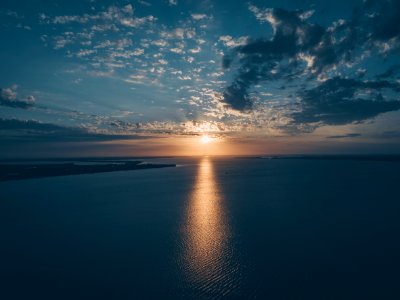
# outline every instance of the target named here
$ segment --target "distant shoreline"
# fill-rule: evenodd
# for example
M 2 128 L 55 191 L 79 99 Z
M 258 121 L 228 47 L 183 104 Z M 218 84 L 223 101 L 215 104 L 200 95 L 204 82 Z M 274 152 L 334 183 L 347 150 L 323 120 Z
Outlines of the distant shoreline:
M 270 159 L 277 160 L 275 159 L 298 160 L 302 159 L 313 160 L 342 160 L 365 161 L 379 161 L 396 162 L 400 162 L 400 155 L 391 155 L 386 155 L 268 155 L 264 156 L 242 157 L 235 157 L 238 159 Z
M 154 159 L 166 159 L 175 158 L 175 156 L 131 156 L 133 157 L 125 156 L 102 156 L 96 157 L 97 156 L 93 157 L 33 157 L 29 157 L 17 158 L 19 157 L 11 158 L 0 158 L 0 163 L 21 162 L 35 162 L 39 161 L 58 162 L 62 161 L 69 162 L 114 162 L 116 161 L 121 162 L 133 160 Z
M 145 163 L 142 161 L 121 161 L 115 160 L 111 161 L 93 160 L 80 160 L 78 161 L 87 164 L 77 164 L 72 162 L 64 163 L 53 163 L 37 164 L 33 163 L 27 164 L 0 164 L 0 182 L 5 181 L 52 177 L 76 175 L 102 173 L 120 171 L 125 171 L 171 167 L 176 167 L 176 164 L 153 164 Z

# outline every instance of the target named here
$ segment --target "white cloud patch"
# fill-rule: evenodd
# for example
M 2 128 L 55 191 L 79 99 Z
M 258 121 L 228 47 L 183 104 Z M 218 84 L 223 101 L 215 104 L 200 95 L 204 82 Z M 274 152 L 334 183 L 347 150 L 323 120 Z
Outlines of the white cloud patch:
M 28 103 L 33 103 L 31 104 L 35 103 L 36 99 L 33 95 L 31 95 L 27 96 L 24 100 Z
M 17 94 L 16 89 L 17 89 L 17 85 L 13 85 L 12 87 L 8 88 L 1 89 L 0 95 L 2 99 L 10 101 L 15 100 L 17 98 Z
M 55 36 L 54 49 L 56 50 L 64 48 L 66 45 L 74 43 L 72 39 L 61 36 L 57 36 L 56 38 Z
M 166 30 L 160 32 L 160 36 L 163 38 L 168 39 L 182 39 L 184 38 L 185 30 L 182 28 L 177 28 L 170 31 L 166 31 Z
M 250 4 L 248 7 L 249 9 L 256 17 L 260 22 L 268 22 L 272 24 L 270 25 L 274 25 L 275 22 L 271 13 L 271 9 L 268 9 L 262 10 L 253 5 Z
M 184 58 L 184 60 L 190 63 L 193 63 L 195 61 L 194 57 L 189 56 L 189 57 Z
M 155 45 L 159 47 L 166 47 L 168 44 L 168 42 L 164 40 L 160 39 L 159 40 L 155 40 L 150 43 L 153 45 Z
M 227 47 L 231 48 L 239 46 L 244 45 L 248 42 L 248 38 L 247 36 L 243 36 L 236 39 L 229 35 L 219 36 L 219 41 L 220 41 Z
M 207 17 L 207 15 L 205 14 L 191 14 L 192 19 L 196 20 L 200 20 L 208 18 Z
M 143 54 L 144 54 L 144 49 L 138 49 L 140 48 L 136 49 L 130 52 L 131 55 L 135 56 L 139 56 Z
M 201 48 L 198 46 L 192 49 L 187 50 L 191 53 L 195 54 L 201 52 Z
M 89 55 L 96 53 L 96 50 L 82 49 L 80 51 L 79 49 L 79 53 L 78 51 L 76 55 L 78 57 L 90 56 Z
M 182 48 L 171 48 L 170 51 L 174 53 L 181 54 L 184 52 Z
M 178 76 L 178 79 L 184 81 L 190 80 L 193 79 L 189 76 L 187 75 L 185 76 Z
M 186 31 L 186 37 L 190 39 L 191 39 L 195 38 L 196 34 L 196 31 L 194 29 L 190 29 Z

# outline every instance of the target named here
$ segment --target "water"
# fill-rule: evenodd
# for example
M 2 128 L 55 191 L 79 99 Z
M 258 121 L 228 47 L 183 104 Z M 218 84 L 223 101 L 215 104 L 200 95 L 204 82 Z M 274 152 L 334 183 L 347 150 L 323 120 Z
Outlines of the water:
M 400 299 L 400 240 L 399 163 L 364 161 L 224 159 L 206 157 L 186 159 L 163 159 L 159 162 L 177 162 L 180 167 L 38 179 L 0 183 L 0 299 Z

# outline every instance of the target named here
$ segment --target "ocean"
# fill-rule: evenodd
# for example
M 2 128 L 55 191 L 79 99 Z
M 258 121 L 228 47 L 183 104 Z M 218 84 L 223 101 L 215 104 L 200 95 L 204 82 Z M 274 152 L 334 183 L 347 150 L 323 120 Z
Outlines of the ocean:
M 270 159 L 198 157 L 194 158 L 164 158 L 151 160 L 163 163 L 178 163 L 176 168 L 152 169 L 0 182 L 0 299 L 278 299 L 400 299 L 400 162 L 347 159 Z

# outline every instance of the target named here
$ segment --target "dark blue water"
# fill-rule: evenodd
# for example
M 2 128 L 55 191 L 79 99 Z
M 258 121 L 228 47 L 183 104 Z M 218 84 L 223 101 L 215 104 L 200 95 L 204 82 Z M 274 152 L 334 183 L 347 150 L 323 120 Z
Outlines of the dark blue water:
M 158 169 L 39 179 L 0 183 L 0 299 L 400 299 L 400 162 L 305 160 L 270 160 L 199 158 L 162 160 L 164 162 L 178 162 L 181 166 L 174 168 Z

